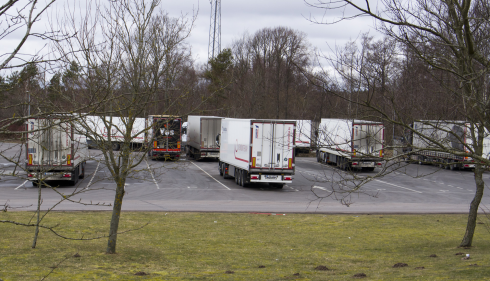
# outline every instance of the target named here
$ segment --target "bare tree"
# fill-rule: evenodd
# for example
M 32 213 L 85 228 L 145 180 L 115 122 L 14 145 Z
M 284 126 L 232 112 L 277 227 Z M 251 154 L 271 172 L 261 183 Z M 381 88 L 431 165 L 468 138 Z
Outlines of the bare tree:
M 65 65 L 75 61 L 80 67 L 80 73 L 75 90 L 78 97 L 74 99 L 69 95 L 63 95 L 63 99 L 78 112 L 78 122 L 79 130 L 90 136 L 101 151 L 103 162 L 110 172 L 111 178 L 116 184 L 114 203 L 106 253 L 116 253 L 117 237 L 124 195 L 126 179 L 138 172 L 137 168 L 146 158 L 147 145 L 143 145 L 136 148 L 132 144 L 134 138 L 146 138 L 150 125 L 136 126 L 137 122 L 150 114 L 169 114 L 183 96 L 179 96 L 175 82 L 180 70 L 179 65 L 189 60 L 189 53 L 183 41 L 189 36 L 195 17 L 188 19 L 183 15 L 179 18 L 171 18 L 162 10 L 158 10 L 160 0 L 142 0 L 136 1 L 121 0 L 110 2 L 107 6 L 95 5 L 93 19 L 88 14 L 79 25 L 75 16 L 66 19 L 66 25 L 70 31 L 77 31 L 77 36 L 56 46 L 56 51 L 62 54 Z M 117 134 L 121 138 L 116 141 L 112 137 Z M 83 50 L 78 53 L 73 50 Z M 92 116 L 97 117 L 95 122 Z
M 474 198 L 470 205 L 466 231 L 460 246 L 471 246 L 475 229 L 478 209 L 484 192 L 483 171 L 490 163 L 484 152 L 485 148 L 484 139 L 490 130 L 488 115 L 489 101 L 488 80 L 490 71 L 489 50 L 489 32 L 490 24 L 488 20 L 490 8 L 488 1 L 420 0 L 401 3 L 394 0 L 384 0 L 377 4 L 370 1 L 359 2 L 355 1 L 307 1 L 312 6 L 323 9 L 349 10 L 338 20 L 346 20 L 363 16 L 372 17 L 377 23 L 378 30 L 400 43 L 404 49 L 423 63 L 432 80 L 437 81 L 444 91 L 431 94 L 439 101 L 443 100 L 448 94 L 458 102 L 456 117 L 468 122 L 466 137 L 472 141 L 466 142 L 460 139 L 465 148 L 457 151 L 438 139 L 411 128 L 406 120 L 399 118 L 397 103 L 391 101 L 392 110 L 388 110 L 376 104 L 363 102 L 362 105 L 376 111 L 382 119 L 410 131 L 433 145 L 431 150 L 450 153 L 458 157 L 466 157 L 473 159 L 476 190 Z M 455 138 L 462 137 L 434 124 L 437 129 L 451 134 Z M 440 114 L 437 120 L 448 119 L 444 115 Z M 333 21 L 323 23 L 334 25 Z M 414 151 L 423 148 L 413 147 Z M 366 91 L 376 89 L 372 87 Z M 414 118 L 420 119 L 421 115 Z

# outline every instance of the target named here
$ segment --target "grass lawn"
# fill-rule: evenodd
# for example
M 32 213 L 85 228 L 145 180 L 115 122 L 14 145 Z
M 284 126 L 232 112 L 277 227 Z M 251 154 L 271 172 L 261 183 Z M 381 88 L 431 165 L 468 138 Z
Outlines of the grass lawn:
M 465 231 L 466 215 L 340 215 L 306 214 L 269 215 L 265 214 L 125 212 L 121 216 L 120 232 L 149 223 L 144 229 L 118 235 L 117 255 L 105 255 L 107 239 L 80 241 L 62 239 L 46 230 L 41 230 L 36 250 L 31 248 L 34 229 L 10 224 L 0 224 L 0 280 L 39 280 L 53 271 L 45 280 L 357 280 L 490 280 L 490 234 L 482 224 L 478 224 L 472 249 L 457 248 Z M 107 235 L 111 212 L 54 212 L 47 216 L 45 224 L 51 225 L 60 224 L 57 231 L 71 237 Z M 0 219 L 27 222 L 33 214 L 26 212 L 2 212 Z M 456 253 L 470 254 L 470 259 L 462 260 L 463 256 Z M 392 267 L 399 262 L 409 265 L 402 267 Z M 364 272 L 365 278 L 353 276 Z

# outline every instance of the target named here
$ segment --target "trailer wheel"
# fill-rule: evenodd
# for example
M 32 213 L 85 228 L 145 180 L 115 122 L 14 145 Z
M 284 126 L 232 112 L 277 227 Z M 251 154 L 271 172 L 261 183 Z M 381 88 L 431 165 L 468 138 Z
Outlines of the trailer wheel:
M 219 168 L 219 175 L 222 176 L 223 176 L 222 165 L 220 161 L 218 166 Z
M 112 143 L 112 150 L 114 151 L 118 151 L 120 148 L 120 144 L 116 142 Z
M 234 170 L 235 179 L 235 183 L 238 185 L 240 185 L 239 182 L 239 177 L 238 170 L 236 167 Z
M 83 179 L 85 176 L 85 163 L 82 163 L 81 166 L 81 171 L 82 171 L 79 177 L 79 178 Z
M 317 160 L 317 162 L 321 162 L 320 159 L 320 153 L 318 150 L 316 154 Z
M 246 187 L 247 185 L 247 180 L 246 182 L 247 176 L 247 172 L 244 170 L 243 169 L 240 173 L 240 184 L 242 187 Z
M 74 175 L 72 175 L 73 180 L 72 180 L 67 183 L 71 186 L 75 186 L 78 181 L 79 177 L 79 170 L 78 168 L 75 172 L 74 170 Z
M 450 170 L 452 170 L 453 171 L 458 169 L 458 168 L 457 164 L 454 163 L 450 165 Z

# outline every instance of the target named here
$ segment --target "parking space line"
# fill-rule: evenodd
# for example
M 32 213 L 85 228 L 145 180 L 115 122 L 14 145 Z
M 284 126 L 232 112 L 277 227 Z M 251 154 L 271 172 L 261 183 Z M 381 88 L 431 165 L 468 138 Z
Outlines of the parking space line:
M 216 179 L 200 167 L 196 164 L 193 162 L 189 162 L 192 163 L 194 165 L 210 177 L 217 182 L 226 188 L 226 189 L 231 190 L 230 188 L 229 188 L 225 185 Z
M 24 186 L 25 186 L 25 184 L 29 181 L 27 180 L 22 183 L 22 184 L 15 188 L 15 190 L 16 190 L 21 187 Z
M 408 188 L 404 187 L 394 184 L 390 183 L 375 179 L 375 181 L 377 181 L 385 184 L 394 186 L 400 188 L 412 191 L 418 193 L 423 193 L 419 191 L 418 191 Z
M 160 189 L 158 184 L 157 181 L 156 181 L 154 176 L 149 166 L 149 164 L 146 158 L 145 157 L 145 161 L 147 165 L 148 170 L 150 173 L 152 177 L 153 181 L 155 184 L 158 190 L 159 189 Z
M 98 164 L 91 179 L 88 184 L 86 188 L 84 189 L 88 189 L 92 182 L 99 167 L 100 163 L 99 161 Z
M 313 186 L 312 188 L 320 189 L 326 191 L 331 192 L 331 191 L 323 187 L 317 186 Z

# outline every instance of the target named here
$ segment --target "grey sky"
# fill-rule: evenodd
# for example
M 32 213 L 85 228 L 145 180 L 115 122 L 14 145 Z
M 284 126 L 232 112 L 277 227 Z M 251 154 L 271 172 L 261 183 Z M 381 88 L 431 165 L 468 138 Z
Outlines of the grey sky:
M 303 0 L 250 0 L 246 1 L 230 0 L 221 0 L 222 49 L 231 46 L 232 42 L 242 37 L 245 32 L 252 34 L 261 29 L 267 27 L 285 26 L 305 33 L 311 46 L 320 50 L 328 51 L 328 45 L 333 47 L 337 44 L 343 45 L 349 40 L 357 37 L 360 32 L 370 31 L 374 34 L 372 19 L 366 18 L 352 20 L 330 25 L 321 25 L 312 23 L 306 19 L 314 16 L 317 19 L 325 18 L 326 20 L 339 19 L 340 11 L 334 13 L 330 10 L 326 15 L 324 10 L 315 9 L 306 5 Z M 211 6 L 209 0 L 188 0 L 182 1 L 162 0 L 162 7 L 168 11 L 170 15 L 177 15 L 181 12 L 191 14 L 193 8 L 199 8 L 199 13 L 193 30 L 188 42 L 192 48 L 193 55 L 197 63 L 203 63 L 207 62 L 208 40 L 210 21 L 210 10 Z
M 261 29 L 267 27 L 285 26 L 306 33 L 308 41 L 312 47 L 325 52 L 329 51 L 329 46 L 333 48 L 336 44 L 341 45 L 345 44 L 348 40 L 357 38 L 361 32 L 370 31 L 374 36 L 373 21 L 369 18 L 360 18 L 331 25 L 323 25 L 315 24 L 307 20 L 310 16 L 320 20 L 332 21 L 339 18 L 342 11 L 327 11 L 307 6 L 303 0 L 249 0 L 245 1 L 231 0 L 221 0 L 222 48 L 230 47 L 233 41 L 242 37 L 245 32 L 252 34 Z M 210 21 L 210 0 L 162 0 L 160 8 L 166 10 L 171 17 L 178 17 L 182 14 L 187 14 L 190 19 L 193 13 L 198 13 L 195 25 L 187 42 L 192 50 L 192 54 L 197 64 L 203 64 L 207 62 L 208 40 Z M 44 47 L 48 43 L 32 37 L 22 49 L 22 53 L 33 55 L 37 52 L 44 53 L 48 50 Z M 4 55 L 16 42 L 24 30 L 20 30 L 2 41 L 0 50 Z M 79 7 L 84 6 L 85 1 L 60 0 L 53 9 L 60 15 L 63 6 L 69 2 L 73 8 L 73 3 Z M 42 21 L 36 26 L 36 31 L 41 32 L 47 29 L 48 23 L 47 17 L 57 14 L 52 11 L 43 17 Z

